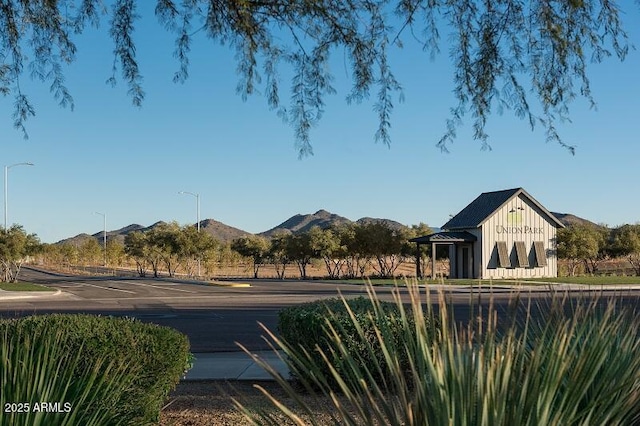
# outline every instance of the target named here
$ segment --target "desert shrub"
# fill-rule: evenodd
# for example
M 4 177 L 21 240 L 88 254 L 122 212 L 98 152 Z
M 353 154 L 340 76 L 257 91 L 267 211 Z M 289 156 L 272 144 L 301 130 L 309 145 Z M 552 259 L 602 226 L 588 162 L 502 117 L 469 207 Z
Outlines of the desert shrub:
M 134 375 L 114 361 L 109 361 L 104 358 L 95 358 L 92 367 L 86 368 L 81 352 L 70 353 L 59 342 L 63 337 L 64 331 L 46 325 L 27 333 L 19 327 L 4 327 L 0 349 L 2 364 L 0 371 L 0 425 L 23 426 L 71 426 L 79 424 L 93 426 L 127 424 L 126 419 L 120 411 L 110 409 L 121 399 L 124 392 L 130 387 Z
M 298 380 L 307 381 L 314 379 L 310 375 L 322 374 L 332 388 L 338 388 L 338 383 L 332 378 L 331 370 L 336 370 L 340 375 L 349 374 L 351 370 L 347 364 L 355 360 L 372 380 L 382 383 L 387 383 L 389 369 L 384 367 L 385 359 L 384 351 L 391 347 L 398 349 L 399 355 L 407 332 L 413 333 L 413 319 L 411 314 L 399 309 L 396 304 L 389 302 L 374 302 L 362 296 L 354 299 L 335 298 L 306 303 L 281 310 L 278 317 L 278 329 L 283 340 L 298 354 L 307 355 L 316 368 L 292 372 Z M 405 355 L 399 357 L 398 361 L 403 369 L 408 368 L 409 362 Z M 379 333 L 382 329 L 385 335 L 384 346 L 379 338 Z M 408 323 L 410 330 L 403 327 L 403 321 Z M 330 364 L 324 361 L 327 355 L 331 360 Z M 375 314 L 376 310 L 380 310 L 379 315 Z M 344 352 L 338 349 L 343 346 Z
M 640 321 L 633 313 L 617 307 L 614 300 L 567 299 L 555 294 L 549 304 L 539 304 L 534 311 L 529 304 L 520 310 L 517 317 L 498 328 L 497 311 L 491 305 L 484 321 L 472 321 L 464 328 L 452 321 L 443 294 L 437 302 L 440 325 L 435 336 L 423 320 L 436 310 L 429 298 L 422 295 L 416 286 L 408 286 L 412 316 L 408 315 L 398 291 L 394 297 L 404 339 L 402 344 L 390 343 L 387 326 L 375 326 L 374 332 L 385 360 L 371 367 L 360 364 L 360 354 L 354 353 L 338 331 L 332 327 L 325 328 L 323 338 L 330 342 L 329 349 L 322 352 L 323 365 L 319 365 L 315 354 L 296 350 L 290 343 L 271 334 L 275 346 L 286 354 L 285 361 L 293 372 L 307 371 L 305 387 L 309 393 L 323 395 L 333 403 L 332 417 L 336 425 L 499 425 L 640 424 L 640 359 L 637 355 L 639 347 Z M 297 424 L 303 424 L 295 413 L 313 414 L 312 407 L 296 396 L 297 388 L 258 358 L 254 357 L 279 383 L 297 407 L 294 411 L 263 390 L 282 413 Z M 385 319 L 388 313 L 377 300 L 373 287 L 368 287 L 373 319 Z M 245 412 L 246 416 L 259 424 L 280 424 L 267 414 Z M 359 338 L 363 338 L 366 328 L 356 316 L 350 315 Z M 382 384 L 371 379 L 370 369 L 381 370 L 388 381 Z M 336 353 L 342 357 L 341 369 L 332 368 Z M 338 384 L 338 390 L 331 387 L 332 382 Z M 408 368 L 401 363 L 407 358 Z
M 134 319 L 85 315 L 55 314 L 0 321 L 0 334 L 19 344 L 29 336 L 51 334 L 54 330 L 56 335 L 55 348 L 50 349 L 62 366 L 72 365 L 75 376 L 80 377 L 97 368 L 99 380 L 120 380 L 111 376 L 111 371 L 123 371 L 129 376 L 126 387 L 118 395 L 103 402 L 116 417 L 124 419 L 124 424 L 141 425 L 157 422 L 163 402 L 189 366 L 190 357 L 188 340 L 186 336 L 170 328 L 140 322 Z

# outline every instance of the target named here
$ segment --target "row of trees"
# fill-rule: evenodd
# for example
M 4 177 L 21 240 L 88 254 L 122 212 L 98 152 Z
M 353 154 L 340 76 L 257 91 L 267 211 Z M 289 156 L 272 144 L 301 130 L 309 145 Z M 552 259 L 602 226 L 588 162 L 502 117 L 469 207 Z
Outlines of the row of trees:
M 307 279 L 307 267 L 313 259 L 321 259 L 324 264 L 328 277 L 335 278 L 342 276 L 349 278 L 362 277 L 370 267 L 378 275 L 384 277 L 393 276 L 399 266 L 408 259 L 414 259 L 416 254 L 415 244 L 409 243 L 409 238 L 433 232 L 428 226 L 422 223 L 411 227 L 395 228 L 384 222 L 370 222 L 362 224 L 354 223 L 326 229 L 314 227 L 307 232 L 298 234 L 282 233 L 274 235 L 271 239 L 253 235 L 247 236 L 234 240 L 231 247 L 240 254 L 252 260 L 254 277 L 258 278 L 260 268 L 267 264 L 274 265 L 278 278 L 284 278 L 287 266 L 293 264 L 297 266 L 301 279 Z M 424 262 L 429 254 L 427 247 L 422 247 L 421 260 Z
M 626 225 L 611 229 L 604 227 L 589 225 L 574 225 L 558 230 L 557 236 L 558 242 L 558 257 L 567 260 L 570 275 L 575 275 L 579 266 L 583 265 L 586 273 L 591 274 L 597 274 L 603 261 L 613 258 L 625 258 L 633 269 L 636 275 L 640 276 L 640 224 Z
M 42 246 L 35 235 L 26 233 L 19 225 L 0 231 L 0 263 L 3 281 L 14 281 L 25 259 L 39 253 L 45 257 L 45 263 L 67 266 L 101 264 L 106 260 L 109 266 L 134 265 L 141 277 L 150 272 L 157 277 L 162 269 L 172 277 L 178 269 L 193 276 L 200 261 L 209 275 L 218 264 L 236 265 L 244 261 L 251 263 L 254 278 L 258 278 L 261 268 L 273 267 L 277 277 L 284 278 L 290 266 L 296 268 L 301 278 L 306 280 L 308 265 L 317 262 L 323 265 L 329 278 L 350 278 L 361 277 L 371 272 L 382 277 L 394 276 L 400 264 L 415 260 L 416 245 L 407 241 L 414 237 L 431 233 L 431 229 L 423 224 L 399 228 L 392 227 L 384 222 L 354 223 L 326 229 L 315 227 L 305 233 L 293 234 L 284 232 L 269 238 L 249 234 L 230 243 L 218 242 L 209 233 L 199 232 L 192 226 L 179 226 L 176 222 L 160 225 L 147 232 L 134 232 L 126 236 L 124 244 L 116 240 L 108 240 L 106 250 L 95 238 L 88 238 L 79 245 L 63 244 Z M 588 225 L 574 225 L 557 230 L 558 258 L 566 260 L 569 274 L 574 276 L 581 266 L 587 274 L 597 274 L 603 262 L 608 259 L 623 258 L 628 261 L 636 274 L 640 276 L 640 224 L 610 228 Z M 419 260 L 425 265 L 431 253 L 428 246 L 422 246 Z
M 253 235 L 249 235 L 227 243 L 217 241 L 209 234 L 204 232 L 198 233 L 195 227 L 188 225 L 181 228 L 176 222 L 160 225 L 146 232 L 137 231 L 126 235 L 123 245 L 118 239 L 108 239 L 106 250 L 96 238 L 88 238 L 80 243 L 70 243 L 45 245 L 42 255 L 44 263 L 66 267 L 99 265 L 105 263 L 112 267 L 135 266 L 140 277 L 152 273 L 156 278 L 162 269 L 172 277 L 178 270 L 193 276 L 199 261 L 203 265 L 206 273 L 211 274 L 218 265 L 232 266 L 247 262 L 251 263 L 254 277 L 258 278 L 261 269 L 268 266 L 274 268 L 277 277 L 284 278 L 290 267 L 296 267 L 301 278 L 306 279 L 309 265 L 318 261 L 325 265 L 328 278 L 360 277 L 372 271 L 378 276 L 393 276 L 399 266 L 408 260 L 415 260 L 415 244 L 407 242 L 410 238 L 431 233 L 431 229 L 423 224 L 399 228 L 393 227 L 384 222 L 371 222 L 364 224 L 352 224 L 326 229 L 315 227 L 306 233 L 294 234 L 284 232 L 269 238 Z M 421 259 L 425 264 L 429 254 L 428 247 L 422 247 Z
M 218 242 L 209 234 L 205 232 L 198 232 L 196 228 L 191 225 L 180 227 L 176 222 L 160 225 L 147 232 L 134 231 L 125 237 L 124 252 L 135 261 L 137 270 L 140 276 L 146 276 L 147 271 L 150 267 L 155 278 L 159 270 L 162 264 L 169 275 L 173 277 L 179 265 L 184 267 L 189 275 L 193 275 L 197 264 L 210 257 Z

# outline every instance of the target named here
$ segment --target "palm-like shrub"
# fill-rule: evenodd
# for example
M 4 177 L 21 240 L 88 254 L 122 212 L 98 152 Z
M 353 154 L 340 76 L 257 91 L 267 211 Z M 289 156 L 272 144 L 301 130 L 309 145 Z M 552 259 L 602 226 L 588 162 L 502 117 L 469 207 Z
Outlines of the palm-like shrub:
M 400 341 L 389 335 L 392 329 L 383 319 L 386 314 L 376 296 L 373 288 L 369 286 L 370 318 L 375 319 L 376 343 L 354 354 L 342 339 L 342 332 L 327 319 L 323 336 L 332 343 L 327 349 L 315 348 L 323 361 L 318 362 L 316 354 L 301 350 L 272 335 L 276 347 L 284 352 L 284 360 L 307 392 L 328 396 L 334 405 L 331 415 L 336 424 L 353 425 L 539 425 L 636 424 L 640 418 L 640 393 L 639 320 L 623 309 L 617 309 L 614 301 L 554 298 L 551 303 L 537 306 L 535 311 L 525 306 L 506 326 L 498 326 L 497 311 L 490 306 L 483 321 L 471 321 L 467 327 L 458 327 L 449 314 L 443 295 L 435 304 L 415 286 L 409 286 L 410 309 L 406 309 L 399 292 L 395 293 L 395 303 L 400 314 L 403 337 Z M 314 425 L 313 410 L 298 397 L 298 389 L 263 362 L 256 359 L 281 385 L 299 406 L 294 408 L 285 406 L 265 392 L 277 408 L 298 424 L 307 424 L 294 413 L 305 413 Z M 267 413 L 245 412 L 257 424 L 279 424 Z M 379 344 L 384 358 L 371 366 L 362 360 Z M 360 333 L 364 333 L 361 319 L 351 314 L 352 325 Z M 440 330 L 434 335 L 430 325 L 436 310 Z M 338 361 L 341 369 L 334 367 Z

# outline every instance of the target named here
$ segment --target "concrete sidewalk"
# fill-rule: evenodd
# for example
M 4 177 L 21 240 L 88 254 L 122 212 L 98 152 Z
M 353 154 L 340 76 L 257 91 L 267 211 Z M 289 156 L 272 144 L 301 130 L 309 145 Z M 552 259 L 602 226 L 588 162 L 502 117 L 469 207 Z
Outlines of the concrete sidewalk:
M 208 380 L 231 380 L 264 381 L 273 380 L 275 379 L 256 363 L 252 360 L 250 356 L 244 352 L 237 351 L 235 352 L 201 353 L 194 354 L 195 358 L 193 368 L 188 372 L 183 380 L 187 381 Z M 289 370 L 284 362 L 278 356 L 278 354 L 272 351 L 257 351 L 252 353 L 272 367 L 284 378 L 290 378 Z

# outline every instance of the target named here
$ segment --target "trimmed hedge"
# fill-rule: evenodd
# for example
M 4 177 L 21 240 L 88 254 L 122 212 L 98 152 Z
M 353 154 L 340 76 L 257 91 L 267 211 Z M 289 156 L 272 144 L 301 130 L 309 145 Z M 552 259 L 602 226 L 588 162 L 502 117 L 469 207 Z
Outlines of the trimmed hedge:
M 396 353 L 403 354 L 404 341 L 413 336 L 407 336 L 407 327 L 403 325 L 398 306 L 391 302 L 377 302 L 386 316 L 377 318 L 371 313 L 375 310 L 370 299 L 363 297 L 346 300 L 335 298 L 307 303 L 283 309 L 279 312 L 278 330 L 282 339 L 291 350 L 298 354 L 306 352 L 310 355 L 311 361 L 324 377 L 332 377 L 329 367 L 323 360 L 323 354 L 329 357 L 332 367 L 340 374 L 350 370 L 344 363 L 353 358 L 370 374 L 369 379 L 385 382 L 388 378 L 379 366 L 385 364 L 383 350 L 377 330 L 384 330 L 386 348 L 400 348 Z M 311 382 L 312 378 L 307 375 L 316 374 L 309 371 L 293 371 L 294 377 L 300 380 Z M 347 353 L 341 353 L 335 343 L 336 340 L 341 342 Z M 400 359 L 401 365 L 408 368 L 408 360 L 404 357 Z M 330 328 L 334 329 L 339 339 L 332 338 Z M 351 319 L 345 303 L 346 303 L 357 321 Z M 413 319 L 409 310 L 407 320 L 413 325 Z M 356 328 L 357 323 L 363 329 L 361 334 Z M 434 322 L 427 326 L 433 331 Z M 336 387 L 336 383 L 330 383 L 331 387 Z
M 125 419 L 124 424 L 141 425 L 157 423 L 163 403 L 168 395 L 191 364 L 188 338 L 176 330 L 166 327 L 141 322 L 135 319 L 73 314 L 54 314 L 33 316 L 17 319 L 0 321 L 0 335 L 18 344 L 29 336 L 41 335 L 55 331 L 57 336 L 56 345 L 64 350 L 54 352 L 70 359 L 74 356 L 80 360 L 74 363 L 75 375 L 80 376 L 95 369 L 97 364 L 101 366 L 101 373 L 108 375 L 115 371 L 125 371 L 131 378 L 131 385 L 120 394 L 118 400 L 108 402 L 119 419 Z

